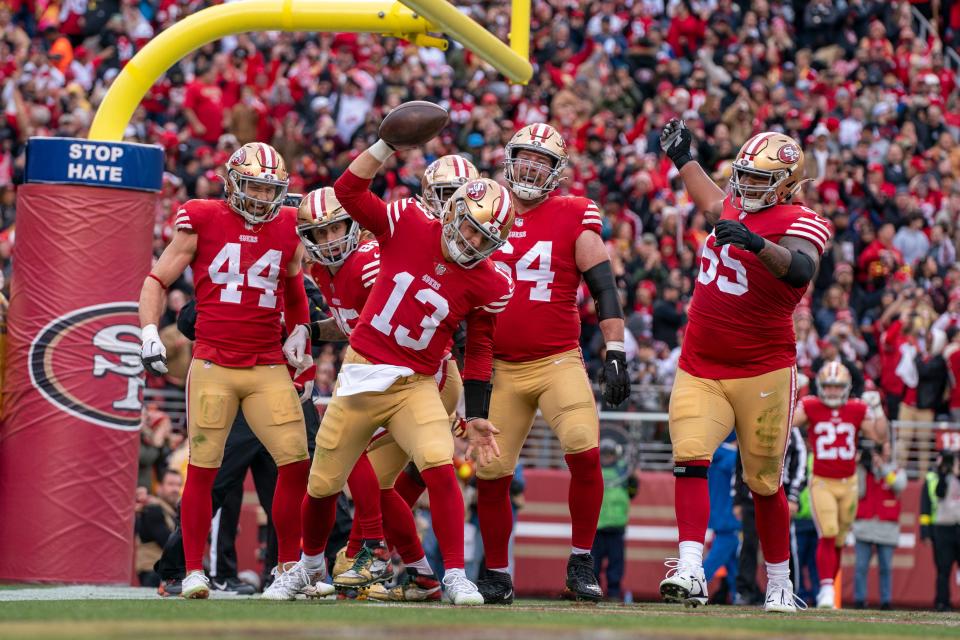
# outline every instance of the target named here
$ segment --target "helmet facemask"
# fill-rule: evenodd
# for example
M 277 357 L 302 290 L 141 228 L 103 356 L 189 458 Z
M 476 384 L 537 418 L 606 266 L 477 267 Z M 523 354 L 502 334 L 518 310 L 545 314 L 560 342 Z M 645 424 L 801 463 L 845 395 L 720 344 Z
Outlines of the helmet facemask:
M 246 175 L 230 168 L 227 173 L 228 187 L 228 202 L 233 210 L 246 220 L 249 224 L 254 225 L 270 222 L 277 217 L 287 193 L 288 182 L 261 178 Z M 247 194 L 247 187 L 253 184 L 269 186 L 274 194 L 272 199 L 262 199 Z
M 559 185 L 561 175 L 566 165 L 566 159 L 555 155 L 543 148 L 529 146 L 511 145 L 508 151 L 508 155 L 505 165 L 504 178 L 515 195 L 522 200 L 529 201 L 534 201 L 545 197 Z M 530 151 L 545 160 L 537 160 L 517 157 L 520 151 Z M 545 162 L 548 158 L 552 160 L 552 165 Z
M 848 400 L 851 389 L 850 383 L 830 382 L 832 383 L 819 385 L 819 395 L 823 404 L 831 408 L 838 408 L 844 405 Z
M 442 182 L 429 185 L 423 190 L 423 199 L 429 214 L 439 219 L 442 215 L 446 203 L 466 180 L 458 183 L 450 182 Z
M 468 205 L 463 197 L 447 200 L 444 207 L 442 235 L 449 256 L 452 261 L 467 269 L 473 268 L 494 253 L 505 244 L 505 240 L 476 221 L 470 213 Z M 483 239 L 479 247 L 475 247 L 469 240 L 478 236 Z M 468 231 L 464 232 L 465 227 Z
M 301 224 L 297 226 L 297 232 L 309 256 L 316 261 L 326 266 L 337 266 L 343 263 L 359 245 L 360 231 L 360 225 L 345 213 L 330 220 L 312 224 Z M 337 223 L 344 223 L 346 230 L 344 235 L 333 240 L 317 241 L 316 236 L 316 230 L 328 228 Z
M 784 170 L 772 171 L 762 170 L 734 164 L 731 177 L 729 183 L 734 195 L 740 198 L 741 209 L 749 213 L 756 212 L 778 203 L 777 191 L 779 187 L 789 176 L 788 172 Z

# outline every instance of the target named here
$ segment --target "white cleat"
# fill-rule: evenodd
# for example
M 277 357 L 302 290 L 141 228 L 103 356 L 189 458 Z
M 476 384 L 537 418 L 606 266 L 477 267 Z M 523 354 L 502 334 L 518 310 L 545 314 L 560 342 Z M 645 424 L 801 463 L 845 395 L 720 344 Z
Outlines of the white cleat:
M 182 582 L 182 586 L 181 597 L 188 599 L 205 599 L 209 598 L 210 592 L 210 583 L 205 574 L 201 571 L 196 571 L 187 575 Z
M 702 566 L 695 566 L 684 563 L 677 558 L 666 559 L 665 564 L 669 570 L 665 578 L 660 584 L 660 594 L 666 602 L 679 602 L 688 607 L 695 607 L 705 605 L 708 599 L 707 584 Z
M 794 594 L 792 582 L 788 579 L 782 579 L 780 580 L 770 580 L 768 583 L 764 607 L 764 610 L 768 612 L 787 613 L 796 613 L 798 608 L 804 611 L 807 607 L 806 603 Z
M 309 595 L 308 591 L 313 587 L 313 583 L 319 574 L 313 574 L 307 571 L 301 561 L 284 565 L 280 571 L 276 566 L 273 570 L 274 582 L 261 594 L 261 599 L 280 601 L 295 600 L 297 595 L 303 593 Z M 331 585 L 330 590 L 334 590 Z M 320 574 L 319 578 L 324 577 Z
M 465 606 L 480 605 L 484 605 L 484 599 L 478 590 L 476 585 L 462 574 L 462 572 L 454 573 L 448 571 L 443 579 L 444 593 L 444 598 L 449 602 L 455 605 Z
M 835 598 L 834 587 L 831 583 L 830 585 L 821 585 L 817 598 L 816 605 L 818 609 L 835 609 Z

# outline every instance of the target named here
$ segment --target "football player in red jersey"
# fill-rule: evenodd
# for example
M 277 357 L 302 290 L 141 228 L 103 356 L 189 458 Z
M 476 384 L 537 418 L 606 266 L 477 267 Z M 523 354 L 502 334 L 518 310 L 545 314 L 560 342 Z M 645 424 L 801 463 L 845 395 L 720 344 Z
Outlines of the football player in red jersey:
M 208 598 L 209 584 L 203 572 L 202 557 L 211 521 L 211 489 L 222 458 L 224 444 L 238 409 L 242 408 L 250 427 L 272 455 L 279 469 L 272 511 L 278 539 L 278 582 L 298 559 L 300 543 L 299 506 L 303 497 L 310 465 L 302 410 L 281 349 L 281 311 L 288 327 L 309 322 L 308 305 L 302 279 L 301 263 L 304 252 L 296 233 L 296 209 L 281 206 L 287 190 L 288 176 L 283 159 L 272 146 L 255 142 L 239 148 L 227 162 L 226 200 L 193 200 L 184 204 L 175 218 L 176 234 L 144 282 L 139 311 L 143 340 L 141 355 L 146 371 L 159 376 L 166 371 L 165 351 L 156 330 L 164 302 L 164 290 L 190 265 L 194 273 L 198 315 L 194 356 L 187 380 L 187 422 L 190 445 L 188 473 L 181 503 L 182 525 L 187 576 L 182 583 L 183 598 Z M 298 368 L 309 369 L 308 357 L 301 353 L 295 363 Z
M 347 547 L 339 551 L 334 571 L 334 585 L 338 584 L 338 577 L 350 570 L 368 579 L 347 586 L 368 586 L 366 597 L 382 600 L 423 601 L 440 599 L 440 585 L 425 556 L 407 500 L 393 486 L 410 459 L 388 431 L 377 433 L 351 473 L 348 482 L 357 510 Z M 347 339 L 357 322 L 379 270 L 380 256 L 378 243 L 373 238 L 363 239 L 359 225 L 341 207 L 331 187 L 309 193 L 300 205 L 298 231 L 310 257 L 315 261 L 310 272 L 327 301 L 333 318 L 313 325 L 313 332 L 318 339 L 334 341 Z M 459 156 L 444 156 L 430 165 L 423 178 L 424 204 L 429 212 L 439 217 L 440 209 L 458 187 L 480 175 L 470 162 Z M 391 547 L 396 547 L 407 568 L 397 587 L 387 590 L 382 586 L 378 570 L 382 563 L 371 558 L 361 558 L 361 565 L 356 567 L 356 556 L 362 549 L 361 542 L 378 533 L 369 529 L 369 518 L 376 517 L 379 526 L 381 509 L 383 514 L 383 530 Z M 454 359 L 447 357 L 437 374 L 442 401 L 447 412 L 455 416 L 463 385 Z M 372 499 L 354 485 L 366 466 L 374 476 L 376 510 L 368 510 L 363 502 Z M 346 582 L 351 582 L 349 573 Z
M 812 279 L 832 232 L 829 223 L 809 209 L 791 202 L 803 183 L 803 153 L 796 141 L 782 133 L 759 133 L 744 143 L 733 164 L 729 195 L 719 188 L 691 155 L 692 136 L 681 120 L 673 120 L 662 130 L 661 147 L 674 163 L 694 204 L 714 227 L 702 249 L 701 264 L 669 407 L 669 425 L 675 463 L 675 506 L 680 542 L 679 558 L 666 562 L 671 569 L 659 587 L 664 598 L 694 606 L 707 603 L 707 594 L 702 565 L 702 550 L 709 514 L 707 471 L 712 454 L 733 428 L 737 429 L 745 480 L 754 497 L 758 533 L 766 563 L 768 581 L 765 611 L 793 612 L 797 610 L 789 570 L 789 507 L 782 485 L 782 464 L 796 400 L 796 347 L 791 316 Z
M 517 286 L 511 303 L 498 319 L 494 342 L 494 385 L 489 418 L 500 430 L 497 440 L 502 456 L 478 467 L 478 513 L 488 569 L 478 585 L 487 604 L 510 604 L 514 591 L 508 568 L 508 545 L 513 526 L 509 489 L 521 449 L 532 426 L 538 407 L 559 439 L 571 474 L 568 499 L 572 525 L 572 547 L 567 566 L 565 596 L 595 601 L 604 596 L 595 577 L 591 553 L 604 491 L 599 455 L 599 425 L 596 405 L 579 348 L 580 320 L 575 298 L 582 278 L 595 298 L 606 347 L 606 361 L 601 376 L 606 402 L 617 406 L 628 397 L 630 388 L 624 349 L 624 320 L 606 248 L 600 236 L 602 219 L 595 203 L 583 197 L 551 196 L 567 163 L 566 145 L 558 132 L 548 124 L 533 124 L 519 130 L 507 144 L 505 177 L 515 197 L 517 217 L 508 242 L 494 258 L 511 271 Z
M 464 573 L 463 538 L 464 505 L 452 463 L 454 445 L 449 420 L 434 379 L 456 326 L 466 318 L 467 330 L 464 381 L 468 434 L 481 460 L 496 454 L 495 429 L 487 420 L 494 316 L 505 308 L 514 288 L 511 279 L 486 259 L 505 242 L 514 218 L 508 191 L 491 180 L 472 180 L 457 190 L 445 206 L 442 221 L 433 217 L 413 197 L 386 204 L 368 190 L 369 183 L 394 150 L 382 140 L 356 158 L 335 184 L 335 195 L 349 215 L 376 236 L 380 247 L 380 271 L 353 331 L 333 399 L 318 431 L 316 452 L 303 505 L 304 554 L 301 562 L 310 570 L 323 564 L 323 550 L 334 522 L 336 497 L 353 465 L 379 426 L 384 427 L 413 459 L 430 494 L 433 523 L 447 570 L 443 582 L 446 599 L 457 605 L 482 605 L 483 599 Z
M 813 454 L 813 471 L 809 486 L 812 510 L 819 537 L 816 559 L 820 585 L 817 601 L 817 608 L 834 608 L 834 577 L 839 569 L 840 551 L 855 517 L 858 500 L 857 477 L 856 473 L 858 436 L 861 432 L 879 445 L 886 441 L 887 421 L 880 407 L 879 394 L 873 393 L 873 407 L 858 399 L 849 399 L 851 388 L 851 376 L 845 366 L 836 361 L 825 364 L 817 375 L 817 396 L 806 396 L 800 400 L 794 414 L 793 424 L 798 427 L 808 424 L 808 436 Z

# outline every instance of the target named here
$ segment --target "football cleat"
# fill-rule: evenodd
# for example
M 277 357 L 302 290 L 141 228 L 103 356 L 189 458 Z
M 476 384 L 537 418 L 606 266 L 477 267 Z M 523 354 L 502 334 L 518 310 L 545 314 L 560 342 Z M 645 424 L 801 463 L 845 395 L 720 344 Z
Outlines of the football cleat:
M 488 569 L 478 582 L 477 587 L 483 597 L 485 604 L 512 604 L 514 597 L 512 579 L 509 573 L 498 571 L 494 571 Z
M 347 555 L 347 547 L 345 546 L 337 552 L 334 563 L 332 574 L 334 578 L 351 569 L 355 561 L 355 558 Z
M 828 585 L 821 585 L 816 601 L 816 607 L 819 609 L 835 609 L 835 594 L 833 584 Z
M 211 579 L 212 590 L 235 595 L 243 595 L 248 596 L 256 594 L 257 590 L 254 586 L 243 581 L 236 577 L 231 577 L 219 582 L 216 578 Z
M 208 579 L 202 571 L 196 571 L 188 574 L 181 584 L 181 597 L 188 599 L 208 599 L 210 592 L 210 584 Z
M 568 560 L 567 568 L 566 589 L 562 596 L 568 599 L 598 602 L 604 597 L 594 572 L 594 562 L 591 554 L 586 554 L 571 554 Z
M 157 589 L 158 596 L 165 597 L 180 596 L 182 589 L 182 581 L 179 579 L 169 579 L 161 581 L 161 582 Z
M 799 607 L 802 611 L 807 608 L 806 603 L 794 594 L 792 582 L 788 579 L 773 579 L 768 582 L 764 606 L 764 610 L 768 612 L 789 613 L 795 613 Z
M 664 580 L 660 584 L 660 594 L 666 602 L 678 602 L 690 607 L 705 605 L 708 599 L 707 586 L 702 566 L 694 566 L 683 562 L 676 558 L 666 559 L 665 564 L 669 569 Z
M 367 588 L 366 594 L 367 598 L 380 601 L 409 602 L 418 602 L 439 601 L 441 597 L 441 584 L 434 575 L 421 575 L 414 569 L 408 568 L 401 576 L 398 584 L 388 590 L 382 583 L 376 583 Z
M 302 593 L 311 597 L 322 597 L 333 592 L 333 587 L 321 581 L 325 576 L 325 570 L 313 573 L 308 571 L 301 561 L 293 563 L 287 563 L 281 568 L 275 567 L 272 572 L 274 577 L 272 584 L 261 595 L 261 599 L 283 601 L 295 600 L 297 595 Z M 323 593 L 318 593 L 317 586 L 318 582 L 326 588 Z
M 484 599 L 478 590 L 476 585 L 466 577 L 462 570 L 458 571 L 451 570 L 447 572 L 443 579 L 444 597 L 451 604 L 463 606 L 472 606 L 484 604 Z
M 334 586 L 340 589 L 357 589 L 376 583 L 387 581 L 393 577 L 393 568 L 391 554 L 383 545 L 372 549 L 363 545 L 356 556 L 352 567 L 334 578 Z

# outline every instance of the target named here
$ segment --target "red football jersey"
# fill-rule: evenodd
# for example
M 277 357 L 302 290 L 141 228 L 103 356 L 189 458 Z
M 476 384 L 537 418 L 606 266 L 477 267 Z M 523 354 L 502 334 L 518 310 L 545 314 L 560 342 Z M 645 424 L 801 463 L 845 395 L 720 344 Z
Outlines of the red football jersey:
M 178 211 L 175 221 L 176 229 L 197 233 L 197 251 L 192 263 L 198 313 L 194 357 L 211 361 L 222 366 L 243 367 L 286 362 L 281 350 L 281 314 L 284 308 L 284 286 L 287 266 L 293 258 L 300 242 L 296 232 L 296 208 L 282 207 L 277 218 L 266 224 L 250 225 L 221 200 L 190 200 Z
M 348 336 L 356 326 L 378 273 L 380 264 L 380 246 L 375 240 L 361 243 L 346 259 L 340 266 L 335 275 L 331 275 L 330 270 L 322 264 L 318 263 L 311 266 L 311 275 L 321 291 L 333 317 L 341 330 Z
M 868 410 L 867 404 L 858 399 L 852 399 L 837 409 L 826 406 L 817 396 L 806 396 L 800 400 L 807 417 L 808 436 L 814 456 L 813 475 L 830 478 L 847 478 L 856 474 L 856 456 L 858 435 Z
M 752 377 L 794 365 L 796 360 L 796 346 L 792 317 L 796 307 L 806 291 L 806 287 L 796 288 L 775 277 L 753 253 L 728 245 L 719 248 L 715 247 L 715 235 L 711 232 L 702 249 L 700 270 L 695 287 L 679 363 L 680 368 L 692 375 L 708 379 L 727 379 Z M 744 213 L 734 208 L 729 197 L 724 201 L 722 220 L 740 220 L 753 232 L 775 243 L 787 235 L 811 241 L 821 255 L 832 234 L 830 224 L 810 209 L 797 205 L 777 205 L 755 213 Z
M 421 374 L 435 375 L 454 333 L 462 320 L 468 319 L 468 356 L 471 352 L 471 341 L 481 337 L 470 333 L 481 330 L 492 335 L 493 315 L 505 309 L 513 291 L 513 284 L 509 276 L 487 259 L 469 270 L 444 259 L 441 247 L 442 223 L 434 218 L 412 197 L 387 204 L 367 190 L 370 181 L 358 178 L 348 170 L 337 181 L 335 186 L 337 198 L 346 211 L 364 227 L 376 235 L 380 246 L 380 272 L 371 290 L 358 322 L 350 335 L 350 344 L 359 353 L 374 363 L 406 366 Z M 489 363 L 484 363 L 484 371 L 472 371 L 468 360 L 463 377 L 489 378 Z
M 593 201 L 584 197 L 554 196 L 523 214 L 517 213 L 508 243 L 495 254 L 494 260 L 512 275 L 516 288 L 511 302 L 498 318 L 494 341 L 494 354 L 497 359 L 515 362 L 535 360 L 578 348 L 580 334 L 580 317 L 577 305 L 577 293 L 582 277 L 575 260 L 575 243 L 584 230 L 601 234 L 602 225 L 599 211 Z

